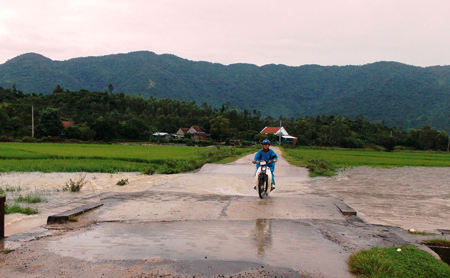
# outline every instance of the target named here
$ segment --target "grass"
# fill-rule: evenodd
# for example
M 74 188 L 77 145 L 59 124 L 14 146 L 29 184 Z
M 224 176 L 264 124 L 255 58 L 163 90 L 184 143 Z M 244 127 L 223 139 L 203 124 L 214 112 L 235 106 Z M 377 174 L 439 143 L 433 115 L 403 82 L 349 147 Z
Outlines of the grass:
M 423 243 L 430 246 L 448 247 L 450 247 L 450 240 L 444 239 L 431 239 L 427 240 L 424 240 Z
M 285 157 L 291 164 L 306 167 L 310 170 L 310 176 L 331 176 L 335 174 L 339 168 L 344 168 L 362 166 L 391 168 L 392 167 L 402 167 L 407 166 L 416 167 L 420 166 L 427 167 L 450 167 L 450 157 L 448 153 L 430 152 L 417 152 L 407 151 L 385 152 L 380 152 L 368 150 L 329 149 L 293 148 L 283 148 L 283 153 Z
M 128 179 L 123 179 L 119 180 L 116 184 L 116 185 L 120 185 L 121 186 L 125 185 L 129 183 Z
M 83 176 L 78 177 L 80 178 L 76 178 L 73 180 L 70 178 L 68 182 L 67 181 L 64 187 L 63 186 L 63 191 L 78 192 L 79 192 L 84 185 L 89 181 L 84 178 L 86 178 L 86 174 Z
M 6 203 L 5 204 L 5 214 L 20 213 L 30 215 L 37 214 L 39 210 L 28 207 L 22 207 L 16 204 L 11 206 Z
M 399 277 L 450 277 L 450 266 L 435 258 L 430 254 L 413 246 L 403 246 L 384 248 L 375 247 L 370 250 L 366 250 L 360 251 L 351 255 L 348 260 L 349 269 L 351 273 L 358 277 L 384 278 L 390 277 L 394 278 Z
M 436 235 L 435 233 L 431 233 L 424 231 L 418 231 L 412 230 L 408 230 L 408 233 L 412 235 L 419 235 L 423 236 Z
M 79 218 L 75 216 L 70 215 L 68 218 L 68 221 L 71 222 L 78 222 L 79 220 Z
M 35 203 L 39 203 L 43 201 L 43 200 L 40 195 L 32 192 L 25 196 L 19 195 L 19 196 L 16 201 L 18 202 Z
M 168 146 L 122 145 L 65 144 L 42 143 L 0 143 L 0 172 L 31 172 L 35 171 L 44 172 L 102 172 L 106 173 L 125 172 L 142 172 L 147 174 L 160 173 L 176 173 L 190 171 L 200 167 L 205 163 L 216 162 L 228 157 L 235 159 L 241 155 L 253 152 L 252 148 L 210 148 L 200 147 Z
M 19 186 L 14 186 L 6 185 L 4 189 L 1 186 L 0 189 L 0 195 L 1 193 L 10 192 L 19 192 L 23 189 Z

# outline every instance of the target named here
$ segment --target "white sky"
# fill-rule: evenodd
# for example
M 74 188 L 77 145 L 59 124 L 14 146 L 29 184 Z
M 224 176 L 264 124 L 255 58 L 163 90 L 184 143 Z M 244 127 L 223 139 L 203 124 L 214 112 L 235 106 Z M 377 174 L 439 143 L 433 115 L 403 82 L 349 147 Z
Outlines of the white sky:
M 78 57 L 97 56 L 147 50 L 160 54 L 169 53 L 189 60 L 215 62 L 227 65 L 234 63 L 248 63 L 260 66 L 267 64 L 283 64 L 293 66 L 308 64 L 331 65 L 358 65 L 382 61 L 394 61 L 417 66 L 450 65 L 450 0 L 240 0 L 42 0 L 0 0 L 0 64 L 23 53 L 36 52 L 54 60 L 65 60 Z

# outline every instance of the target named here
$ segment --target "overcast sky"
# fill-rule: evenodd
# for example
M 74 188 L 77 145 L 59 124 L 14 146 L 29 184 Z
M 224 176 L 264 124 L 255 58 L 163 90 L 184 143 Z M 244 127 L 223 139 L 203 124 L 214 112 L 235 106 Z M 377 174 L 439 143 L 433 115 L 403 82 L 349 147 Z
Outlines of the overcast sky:
M 227 65 L 235 63 L 247 63 L 259 65 L 272 64 L 283 64 L 293 66 L 308 64 L 331 65 L 359 65 L 381 61 L 394 61 L 417 66 L 450 65 L 450 0 L 235 0 L 19 0 L 0 0 L 0 64 L 23 53 L 36 52 L 54 60 L 65 60 L 78 57 L 99 56 L 145 50 L 161 54 L 169 53 L 189 60 L 215 62 Z

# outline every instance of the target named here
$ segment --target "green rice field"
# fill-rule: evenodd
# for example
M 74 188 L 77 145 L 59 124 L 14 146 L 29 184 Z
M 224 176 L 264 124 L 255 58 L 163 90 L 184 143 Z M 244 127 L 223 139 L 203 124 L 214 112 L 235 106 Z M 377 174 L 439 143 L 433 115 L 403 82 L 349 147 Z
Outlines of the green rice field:
M 415 167 L 423 166 L 424 167 L 450 167 L 450 153 L 428 152 L 413 152 L 409 151 L 389 152 L 385 152 L 366 150 L 323 149 L 291 148 L 285 148 L 283 151 L 285 157 L 291 164 L 311 168 L 315 167 L 311 165 L 326 164 L 328 168 L 324 173 L 318 172 L 318 175 L 333 175 L 337 169 L 342 168 L 361 166 L 378 167 L 387 167 L 385 168 L 410 166 Z
M 120 145 L 74 144 L 36 143 L 0 143 L 0 172 L 30 172 L 34 171 L 45 172 L 127 172 L 144 171 L 149 168 L 160 169 L 163 165 L 167 172 L 168 163 L 172 169 L 181 168 L 172 172 L 180 172 L 192 170 L 206 163 L 218 161 L 227 157 L 237 156 L 250 151 L 245 149 L 225 148 L 210 148 L 175 146 Z
M 301 166 L 308 160 L 324 160 L 333 164 L 339 167 L 362 166 L 391 167 L 414 166 L 437 167 L 450 167 L 450 154 L 446 153 L 411 152 L 401 151 L 403 152 L 382 152 L 363 150 L 351 150 L 329 149 L 284 149 L 283 151 L 291 163 Z

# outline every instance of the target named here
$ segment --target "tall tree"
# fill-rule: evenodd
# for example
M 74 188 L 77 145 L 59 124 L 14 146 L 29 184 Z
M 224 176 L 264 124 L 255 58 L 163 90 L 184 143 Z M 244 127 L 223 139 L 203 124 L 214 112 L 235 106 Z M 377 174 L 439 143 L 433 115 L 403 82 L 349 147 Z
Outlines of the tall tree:
M 57 137 L 61 136 L 61 133 L 63 129 L 64 128 L 62 123 L 61 120 L 60 114 L 58 109 L 50 108 L 45 108 L 41 113 L 40 118 L 38 122 L 37 128 L 37 133 L 41 136 L 50 136 Z

